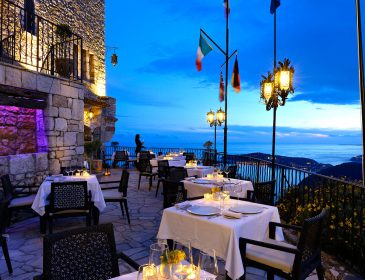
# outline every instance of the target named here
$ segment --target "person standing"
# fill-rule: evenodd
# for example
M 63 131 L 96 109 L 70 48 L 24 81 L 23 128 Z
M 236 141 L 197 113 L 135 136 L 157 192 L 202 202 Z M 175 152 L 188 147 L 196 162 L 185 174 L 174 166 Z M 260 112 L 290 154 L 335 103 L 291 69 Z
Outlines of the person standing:
M 136 134 L 135 139 L 136 147 L 135 152 L 137 157 L 138 153 L 142 150 L 143 147 L 144 149 L 143 143 L 145 143 L 141 141 L 140 138 L 140 134 Z

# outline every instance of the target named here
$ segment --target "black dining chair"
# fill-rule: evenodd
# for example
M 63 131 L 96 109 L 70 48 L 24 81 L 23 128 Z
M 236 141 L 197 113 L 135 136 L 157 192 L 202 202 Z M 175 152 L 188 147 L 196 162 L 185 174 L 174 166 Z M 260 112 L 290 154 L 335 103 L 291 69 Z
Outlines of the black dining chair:
M 275 201 L 275 186 L 276 182 L 275 180 L 271 180 L 271 181 L 262 182 L 258 182 L 254 184 L 254 189 L 253 191 L 249 190 L 247 192 L 247 199 L 253 202 L 269 205 L 274 205 Z
M 114 159 L 112 163 L 112 167 L 115 168 L 116 168 L 117 164 L 121 162 L 122 163 L 126 166 L 128 166 L 128 155 L 126 151 L 116 151 L 114 157 Z
M 158 180 L 155 197 L 157 197 L 160 184 L 163 180 L 167 179 L 169 175 L 169 161 L 167 160 L 159 160 L 157 161 L 158 165 L 158 171 L 157 169 L 158 176 Z
M 269 224 L 269 238 L 263 241 L 251 240 L 253 239 L 240 238 L 239 244 L 242 261 L 246 271 L 246 267 L 255 267 L 267 271 L 268 275 L 267 279 L 274 279 L 274 275 L 287 279 L 294 279 L 302 280 L 309 276 L 312 271 L 316 269 L 319 280 L 324 280 L 324 272 L 321 260 L 321 245 L 322 233 L 327 212 L 324 208 L 321 213 L 314 217 L 310 218 L 304 220 L 302 227 L 271 222 Z M 276 227 L 286 228 L 300 232 L 300 236 L 297 244 L 293 245 L 275 240 Z
M 7 174 L 0 177 L 2 185 L 3 193 L 5 199 L 9 201 L 7 213 L 8 223 L 9 226 L 11 221 L 13 211 L 23 209 L 30 209 L 32 205 L 36 195 L 36 191 L 39 187 L 38 186 L 16 187 L 12 185 L 10 178 L 11 177 Z M 19 188 L 22 191 L 18 191 Z
M 124 169 L 122 173 L 120 181 L 109 181 L 101 182 L 98 184 L 103 185 L 120 184 L 116 187 L 111 187 L 109 186 L 101 189 L 104 197 L 105 202 L 119 202 L 120 204 L 122 214 L 124 217 L 124 211 L 126 214 L 129 225 L 130 223 L 130 218 L 128 206 L 127 193 L 129 177 L 130 175 L 128 171 Z
M 187 200 L 187 192 L 183 185 L 179 182 L 168 180 L 164 180 L 163 183 L 163 196 L 164 198 L 163 203 L 163 207 L 164 209 L 172 206 L 176 204 Z
M 235 179 L 237 174 L 237 165 L 229 165 L 228 168 L 228 176 L 225 175 L 227 174 L 224 174 L 224 176 L 232 179 Z
M 10 274 L 14 272 L 13 271 L 11 262 L 8 249 L 7 243 L 7 239 L 5 236 L 5 231 L 8 221 L 7 215 L 8 211 L 8 206 L 9 202 L 5 199 L 0 200 L 0 241 L 4 257 L 7 265 L 8 271 Z
M 186 169 L 183 167 L 170 167 L 169 172 L 169 174 L 167 179 L 171 181 L 179 182 L 183 180 L 187 177 L 188 177 L 188 173 Z
M 71 230 L 45 236 L 43 240 L 43 274 L 32 279 L 37 280 L 78 280 L 82 279 L 95 280 L 104 280 L 116 277 L 120 275 L 118 263 L 118 258 L 124 261 L 135 270 L 139 270 L 139 264 L 134 261 L 122 252 L 117 253 L 113 227 L 111 223 L 89 227 Z
M 142 176 L 148 178 L 149 180 L 149 191 L 151 190 L 152 186 L 152 179 L 156 177 L 158 175 L 157 172 L 154 172 L 152 167 L 150 163 L 150 159 L 141 159 L 140 157 L 138 165 L 139 167 L 139 174 L 138 191 L 140 188 L 141 178 Z
M 88 193 L 86 181 L 72 181 L 70 182 L 54 182 L 51 184 L 50 203 L 46 208 L 46 214 L 45 218 L 48 223 L 50 233 L 54 232 L 53 231 L 53 222 L 54 218 L 65 217 L 86 216 L 86 225 L 91 226 L 92 205 L 91 200 L 91 192 Z
M 186 163 L 187 162 L 189 162 L 195 159 L 195 154 L 193 153 L 184 152 L 183 155 L 184 156 L 185 156 Z

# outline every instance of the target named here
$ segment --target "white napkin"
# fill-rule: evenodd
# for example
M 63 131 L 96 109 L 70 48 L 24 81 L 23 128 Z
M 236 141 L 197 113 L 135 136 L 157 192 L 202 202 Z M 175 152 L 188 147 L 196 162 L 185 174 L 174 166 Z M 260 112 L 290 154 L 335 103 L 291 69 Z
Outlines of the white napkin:
M 237 213 L 230 211 L 226 211 L 228 210 L 224 211 L 223 211 L 222 215 L 225 216 L 234 218 L 239 219 L 243 216 L 242 215 L 241 213 Z

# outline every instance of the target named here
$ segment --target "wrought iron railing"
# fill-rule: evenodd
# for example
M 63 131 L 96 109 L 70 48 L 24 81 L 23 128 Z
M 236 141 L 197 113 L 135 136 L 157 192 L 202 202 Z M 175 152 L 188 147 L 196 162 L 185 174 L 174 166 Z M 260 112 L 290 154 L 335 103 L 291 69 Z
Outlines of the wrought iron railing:
M 324 241 L 324 249 L 336 255 L 361 272 L 365 273 L 365 208 L 365 189 L 362 185 L 318 174 L 297 168 L 287 166 L 280 164 L 275 164 L 275 176 L 276 180 L 275 189 L 275 198 L 276 204 L 279 209 L 281 218 L 290 223 L 301 224 L 304 218 L 313 216 L 323 208 L 328 208 L 327 224 Z M 252 181 L 253 183 L 271 180 L 271 170 L 272 166 L 271 162 L 246 156 L 234 155 L 227 155 L 227 163 L 230 165 L 237 165 L 237 178 L 246 179 Z M 213 153 L 203 149 L 173 148 L 148 148 L 156 153 L 161 152 L 163 153 L 181 151 L 194 152 L 197 159 L 202 161 L 206 159 L 207 155 L 213 155 Z M 118 147 L 106 147 L 106 153 L 109 154 L 116 150 L 125 150 L 129 151 L 130 155 L 134 155 L 135 147 Z M 217 159 L 217 163 L 222 165 L 223 159 L 223 154 L 218 154 Z
M 19 65 L 31 70 L 74 80 L 82 80 L 83 72 L 82 41 L 81 37 L 68 30 L 63 26 L 55 24 L 35 14 L 31 13 L 20 6 L 7 0 L 0 0 L 0 61 Z

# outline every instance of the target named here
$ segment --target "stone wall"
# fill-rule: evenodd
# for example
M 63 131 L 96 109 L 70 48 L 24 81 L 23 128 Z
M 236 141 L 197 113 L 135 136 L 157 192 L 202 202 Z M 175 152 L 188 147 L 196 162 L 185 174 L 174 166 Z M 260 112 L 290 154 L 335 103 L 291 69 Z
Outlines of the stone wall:
M 36 127 L 36 110 L 34 109 L 21 108 L 13 106 L 0 106 L 0 156 L 14 155 L 16 154 L 33 153 L 37 152 Z
M 38 73 L 23 69 L 17 66 L 0 63 L 0 84 L 9 85 L 20 88 L 37 90 L 48 94 L 47 106 L 43 113 L 44 134 L 48 143 L 43 143 L 43 148 L 48 147 L 48 169 L 51 174 L 59 173 L 62 166 L 81 165 L 83 161 L 84 146 L 84 124 L 83 120 L 84 104 L 84 94 L 85 88 L 82 84 Z M 40 123 L 37 127 L 42 125 Z
M 19 186 L 26 185 L 37 185 L 41 184 L 45 177 L 49 174 L 48 167 L 48 153 L 34 153 L 32 154 L 26 154 L 18 155 L 4 156 L 0 157 L 0 175 L 9 174 L 13 185 Z
M 36 10 L 36 14 L 47 19 L 56 24 L 66 24 L 70 26 L 72 31 L 83 38 L 83 48 L 87 50 L 90 54 L 94 54 L 95 74 L 95 82 L 87 84 L 94 93 L 101 96 L 105 96 L 105 44 L 104 40 L 105 32 L 105 5 L 104 0 L 35 0 Z M 87 76 L 85 80 L 89 80 Z

